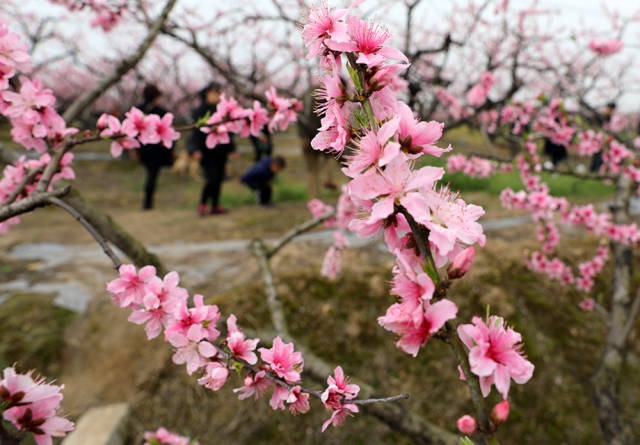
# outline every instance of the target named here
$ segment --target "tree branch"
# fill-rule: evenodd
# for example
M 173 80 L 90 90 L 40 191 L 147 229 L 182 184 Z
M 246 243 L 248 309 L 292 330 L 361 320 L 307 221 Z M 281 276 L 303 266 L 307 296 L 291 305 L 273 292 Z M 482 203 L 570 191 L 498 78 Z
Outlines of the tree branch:
M 63 196 L 70 192 L 71 186 L 66 186 L 66 187 L 47 192 L 34 193 L 26 198 L 0 208 L 0 222 L 4 221 L 8 219 L 28 212 L 40 207 L 42 207 L 50 204 L 50 198 Z
M 49 202 L 63 209 L 76 219 L 93 237 L 112 262 L 116 270 L 121 266 L 120 260 L 110 247 L 105 239 L 79 212 L 66 202 L 58 198 L 52 197 L 54 198 L 49 198 Z
M 286 233 L 280 238 L 279 238 L 271 248 L 266 248 L 266 254 L 267 258 L 270 258 L 280 251 L 284 246 L 300 235 L 311 230 L 336 214 L 335 210 L 334 210 L 318 217 L 307 221 L 295 227 Z

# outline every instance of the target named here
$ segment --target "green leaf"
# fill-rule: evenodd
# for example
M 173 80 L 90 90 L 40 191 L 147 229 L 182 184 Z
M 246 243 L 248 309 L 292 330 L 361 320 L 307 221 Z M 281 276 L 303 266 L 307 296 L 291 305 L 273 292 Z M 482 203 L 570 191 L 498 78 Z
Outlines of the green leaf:
M 462 444 L 465 445 L 474 445 L 474 443 L 469 437 L 465 436 L 465 437 L 460 439 Z
M 198 127 L 200 127 L 206 124 L 206 123 L 209 119 L 211 117 L 211 113 L 212 112 L 208 111 L 207 112 L 204 116 L 199 119 L 198 120 L 195 124 Z

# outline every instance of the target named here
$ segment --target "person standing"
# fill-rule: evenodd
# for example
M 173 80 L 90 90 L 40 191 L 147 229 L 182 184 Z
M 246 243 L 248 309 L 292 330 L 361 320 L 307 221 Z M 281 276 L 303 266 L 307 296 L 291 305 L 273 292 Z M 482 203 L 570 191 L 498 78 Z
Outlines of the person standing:
M 273 149 L 271 134 L 264 128 L 260 133 L 258 137 L 250 135 L 250 139 L 253 145 L 254 149 L 254 162 L 260 161 L 264 157 L 270 157 L 272 153 Z
M 160 168 L 173 165 L 173 149 L 168 149 L 160 143 L 157 144 L 149 144 L 141 146 L 138 153 L 139 159 L 146 169 L 146 178 L 144 188 L 144 195 L 142 209 L 146 211 L 153 208 L 153 198 L 156 188 Z M 153 84 L 146 84 L 142 93 L 144 102 L 138 107 L 144 114 L 155 114 L 161 117 L 168 112 L 158 104 L 163 93 Z
M 219 144 L 211 149 L 206 146 L 207 135 L 198 129 L 194 129 L 187 142 L 187 151 L 199 161 L 205 176 L 205 183 L 202 189 L 200 203 L 198 207 L 199 216 L 204 216 L 208 213 L 214 215 L 224 214 L 229 212 L 219 204 L 222 183 L 225 177 L 225 169 L 229 154 L 236 150 L 232 135 L 228 144 Z M 211 83 L 200 92 L 200 105 L 192 110 L 192 117 L 195 123 L 206 115 L 215 113 L 222 94 L 222 87 L 216 83 Z M 207 205 L 210 201 L 211 206 L 207 212 Z

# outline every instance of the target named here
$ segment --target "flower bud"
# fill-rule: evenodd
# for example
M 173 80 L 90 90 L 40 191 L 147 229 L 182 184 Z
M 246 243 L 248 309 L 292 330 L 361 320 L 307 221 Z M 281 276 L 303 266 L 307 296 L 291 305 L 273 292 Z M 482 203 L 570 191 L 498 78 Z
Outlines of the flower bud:
M 506 399 L 505 401 L 499 403 L 494 406 L 491 412 L 490 417 L 493 423 L 497 426 L 501 425 L 501 424 L 505 423 L 509 415 L 509 403 Z
M 469 415 L 464 415 L 457 420 L 457 426 L 460 432 L 464 434 L 470 435 L 475 433 L 477 428 L 477 423 L 475 419 Z
M 457 254 L 453 261 L 449 266 L 447 271 L 449 279 L 457 279 L 463 277 L 470 268 L 473 263 L 475 252 L 474 247 L 470 247 Z

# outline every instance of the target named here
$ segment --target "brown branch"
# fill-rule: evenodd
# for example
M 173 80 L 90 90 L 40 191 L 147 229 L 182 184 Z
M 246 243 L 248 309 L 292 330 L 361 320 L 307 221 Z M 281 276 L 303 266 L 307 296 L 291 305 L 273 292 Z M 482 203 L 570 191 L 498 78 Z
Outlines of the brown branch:
M 307 221 L 295 227 L 286 233 L 280 238 L 279 238 L 271 248 L 266 248 L 266 254 L 267 258 L 270 258 L 280 251 L 283 247 L 297 237 L 311 230 L 336 214 L 335 210 L 326 213 L 316 218 Z
M 53 197 L 55 198 L 49 198 L 49 202 L 63 209 L 76 219 L 92 236 L 112 262 L 116 270 L 122 265 L 118 257 L 110 247 L 102 235 L 72 206 L 63 200 Z
M 159 16 L 150 28 L 145 38 L 138 47 L 135 52 L 120 62 L 111 73 L 100 80 L 94 87 L 83 94 L 69 106 L 62 116 L 67 123 L 71 123 L 75 120 L 108 89 L 115 84 L 128 72 L 141 61 L 160 32 L 166 21 L 171 11 L 177 3 L 177 0 L 168 0 Z
M 278 334 L 284 336 L 289 336 L 283 305 L 275 286 L 272 271 L 270 266 L 268 253 L 264 243 L 260 240 L 255 240 L 252 244 L 252 250 L 258 261 L 265 291 L 267 295 L 267 302 L 271 315 L 272 322 L 275 329 Z
M 35 177 L 43 171 L 44 165 L 34 169 L 25 175 L 23 177 L 20 182 L 6 199 L 3 205 L 8 205 L 14 202 L 19 195 L 24 191 L 27 185 L 34 181 Z
M 4 221 L 8 219 L 28 212 L 40 207 L 42 207 L 50 204 L 49 199 L 55 197 L 60 197 L 66 195 L 71 189 L 70 185 L 65 187 L 47 192 L 34 192 L 33 194 L 26 198 L 0 208 L 0 222 Z
M 156 255 L 148 251 L 144 245 L 120 226 L 107 214 L 96 208 L 84 199 L 77 190 L 73 189 L 64 199 L 64 202 L 71 206 L 74 210 L 85 218 L 91 226 L 95 228 L 103 238 L 111 243 L 119 249 L 138 267 L 150 265 L 156 266 L 157 274 L 161 276 L 167 273 L 167 269 Z

